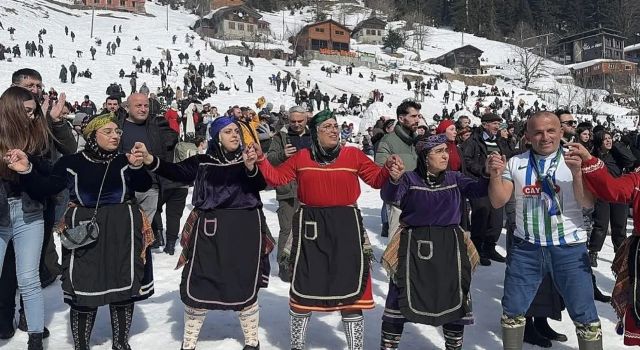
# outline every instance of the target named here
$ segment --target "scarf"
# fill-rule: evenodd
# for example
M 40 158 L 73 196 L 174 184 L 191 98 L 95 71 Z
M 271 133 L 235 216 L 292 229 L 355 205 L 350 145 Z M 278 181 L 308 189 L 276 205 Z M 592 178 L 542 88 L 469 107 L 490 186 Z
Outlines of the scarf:
M 219 136 L 221 130 L 225 127 L 236 122 L 233 117 L 220 117 L 213 122 L 210 127 L 210 133 L 211 139 L 208 143 L 208 148 L 206 153 L 211 157 L 214 163 L 221 164 L 233 164 L 243 162 L 242 154 L 243 148 L 241 136 L 240 139 L 241 144 L 235 151 L 227 152 L 222 145 Z
M 555 173 L 559 164 L 559 161 L 562 154 L 562 147 L 556 153 L 546 173 L 542 174 L 538 162 L 535 158 L 533 151 L 530 151 L 529 161 L 529 165 L 534 171 L 537 177 L 537 181 L 541 187 L 541 199 L 547 208 L 549 216 L 561 216 L 561 208 L 558 196 L 555 190 L 555 183 L 554 181 Z
M 86 156 L 90 159 L 97 162 L 107 162 L 115 158 L 118 154 L 118 150 L 111 151 L 107 151 L 101 148 L 98 144 L 96 138 L 96 131 L 92 131 L 87 137 L 85 146 L 83 151 Z
M 459 154 L 457 146 L 455 141 L 447 141 L 447 146 L 449 150 L 449 169 L 455 171 L 461 171 L 462 163 L 462 161 Z
M 394 128 L 395 133 L 402 141 L 408 145 L 410 145 L 414 143 L 415 139 L 411 131 L 405 128 L 405 127 L 398 123 Z
M 311 156 L 314 161 L 322 165 L 327 165 L 332 163 L 339 157 L 341 146 L 339 142 L 335 147 L 328 149 L 323 148 L 319 143 L 318 138 L 318 126 L 328 119 L 333 119 L 337 121 L 332 112 L 327 109 L 316 114 L 309 123 L 309 130 L 310 128 L 312 142 L 311 147 Z

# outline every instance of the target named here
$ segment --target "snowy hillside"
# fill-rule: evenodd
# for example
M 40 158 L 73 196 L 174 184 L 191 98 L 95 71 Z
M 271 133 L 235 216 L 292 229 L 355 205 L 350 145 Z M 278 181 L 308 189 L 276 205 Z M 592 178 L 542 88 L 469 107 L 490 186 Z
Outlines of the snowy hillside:
M 96 11 L 93 36 L 102 39 L 102 46 L 96 46 L 95 39 L 90 37 L 91 11 L 72 10 L 41 0 L 1 0 L 0 5 L 0 20 L 6 30 L 0 30 L 0 43 L 10 46 L 19 45 L 23 51 L 22 57 L 0 62 L 0 90 L 9 87 L 11 72 L 24 67 L 35 68 L 42 73 L 46 90 L 53 86 L 59 92 L 66 92 L 70 102 L 81 101 L 86 93 L 99 106 L 104 100 L 106 87 L 113 82 L 121 83 L 128 95 L 129 89 L 128 78 L 118 79 L 118 72 L 122 68 L 127 74 L 134 70 L 131 56 L 151 58 L 154 65 L 160 60 L 162 49 L 170 49 L 180 75 L 169 76 L 168 83 L 172 86 L 181 85 L 186 66 L 177 64 L 177 53 L 187 52 L 195 64 L 195 51 L 200 49 L 202 62 L 215 64 L 216 84 L 222 79 L 234 81 L 241 91 L 222 92 L 207 101 L 223 110 L 232 105 L 253 105 L 262 95 L 277 108 L 282 104 L 289 107 L 295 102 L 291 93 L 277 93 L 267 77 L 280 71 L 293 73 L 300 68 L 302 81 L 310 80 L 330 96 L 355 93 L 366 99 L 372 89 L 379 89 L 393 108 L 402 100 L 413 95 L 403 83 L 390 85 L 387 79 L 391 71 L 372 71 L 379 78 L 374 82 L 368 80 L 371 70 L 364 68 L 355 68 L 353 76 L 335 73 L 331 79 L 319 68 L 327 62 L 312 62 L 309 67 L 286 67 L 284 61 L 253 58 L 255 70 L 237 65 L 238 57 L 230 56 L 229 67 L 224 67 L 224 56 L 205 48 L 204 41 L 196 39 L 194 47 L 190 49 L 184 40 L 185 34 L 196 34 L 188 30 L 197 17 L 180 11 L 168 11 L 169 30 L 165 30 L 167 9 L 150 2 L 146 4 L 148 16 L 108 11 Z M 179 349 L 183 328 L 183 309 L 178 290 L 180 271 L 173 270 L 177 257 L 156 253 L 154 257 L 156 291 L 154 297 L 136 306 L 132 331 L 131 344 L 133 349 Z M 473 291 L 476 325 L 467 328 L 464 349 L 501 349 L 500 323 L 502 287 L 504 265 L 495 263 L 490 267 L 480 267 L 474 276 Z M 288 285 L 280 281 L 274 268 L 269 288 L 261 291 L 261 349 L 287 349 L 289 344 Z M 201 333 L 199 349 L 241 349 L 242 334 L 236 317 L 233 313 L 210 312 Z M 62 301 L 60 282 L 46 289 L 46 325 L 52 330 L 46 348 L 57 350 L 70 349 L 72 340 L 68 324 L 68 308 Z M 309 349 L 342 349 L 346 346 L 339 315 L 335 314 L 315 314 L 310 325 L 307 344 Z M 363 184 L 363 194 L 358 203 L 377 258 L 381 255 L 388 240 L 380 237 L 380 202 L 379 193 Z M 381 265 L 374 265 L 373 274 L 376 309 L 365 313 L 366 323 L 366 350 L 378 347 L 382 312 L 387 291 L 387 279 Z M 401 345 L 401 349 L 440 349 L 443 343 L 442 331 L 431 327 L 411 325 L 406 328 Z M 430 43 L 421 55 L 422 59 L 437 56 L 460 45 L 460 33 L 434 29 Z M 502 64 L 510 54 L 507 45 L 465 35 L 465 43 L 473 44 L 485 51 L 485 56 L 491 63 Z M 599 303 L 598 308 L 602 321 L 606 349 L 622 349 L 622 339 L 614 333 L 615 316 L 611 306 Z M 613 257 L 612 245 L 608 239 L 600 256 L 600 267 L 596 270 L 599 286 L 609 294 L 615 283 L 609 267 Z M 103 309 L 99 313 L 92 340 L 92 349 L 110 349 L 111 332 L 107 312 Z M 58 76 L 61 65 L 69 66 L 74 61 L 80 72 L 88 68 L 93 72 L 93 79 L 77 78 L 76 84 L 61 84 Z M 565 311 L 562 322 L 551 322 L 553 327 L 569 336 L 567 344 L 554 344 L 555 349 L 576 349 L 577 342 L 572 323 Z M 263 196 L 266 217 L 272 232 L 278 233 L 277 204 L 274 191 L 266 191 Z M 37 32 L 44 27 L 48 33 L 43 36 L 46 58 L 28 57 L 23 50 L 26 40 L 38 42 Z M 448 88 L 444 83 L 433 97 L 425 100 L 422 112 L 428 118 L 443 110 L 442 95 Z M 517 99 L 523 98 L 530 106 L 537 97 L 501 80 L 496 85 L 510 92 L 513 88 Z M 0 341 L 1 349 L 23 349 L 27 335 L 19 332 L 11 341 Z M 138 87 L 145 81 L 153 93 L 160 84 L 160 78 L 147 73 L 139 74 Z M 277 37 L 283 28 L 281 14 L 264 14 Z M 105 45 L 115 40 L 117 35 L 123 40 L 115 55 L 107 56 Z M 285 27 L 302 23 L 308 14 L 292 16 L 285 15 Z M 345 20 L 352 25 L 366 15 L 353 11 Z M 394 59 L 373 47 L 356 46 L 358 50 L 376 50 L 384 61 Z M 245 81 L 249 75 L 253 76 L 255 93 L 247 93 Z M 461 82 L 452 82 L 451 89 L 458 95 L 465 88 Z M 76 35 L 74 43 L 64 32 L 65 24 Z M 92 45 L 98 50 L 95 61 L 91 60 L 89 50 Z M 15 40 L 10 40 L 8 27 L 16 27 Z M 54 58 L 49 58 L 46 49 L 50 43 L 54 48 Z M 123 34 L 113 34 L 113 25 L 122 26 Z M 430 65 L 424 65 L 425 72 L 443 69 Z M 173 34 L 179 38 L 175 45 L 170 41 Z M 275 253 L 271 255 L 272 266 L 276 266 Z M 82 58 L 77 58 L 76 50 L 83 51 Z M 349 118 L 357 127 L 359 118 Z M 456 102 L 451 102 L 446 106 L 451 110 Z M 407 61 L 400 66 L 418 64 Z M 140 44 L 142 53 L 134 50 Z M 357 78 L 361 71 L 365 78 Z M 504 247 L 504 236 L 499 243 Z M 470 98 L 469 106 L 476 102 Z

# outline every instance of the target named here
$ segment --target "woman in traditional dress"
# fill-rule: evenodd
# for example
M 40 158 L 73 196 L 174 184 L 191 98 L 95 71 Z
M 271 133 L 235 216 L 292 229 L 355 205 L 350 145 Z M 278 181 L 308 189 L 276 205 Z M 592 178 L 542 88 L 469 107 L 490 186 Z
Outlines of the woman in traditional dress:
M 250 145 L 246 152 L 246 164 L 250 169 L 256 161 L 269 186 L 281 186 L 295 179 L 298 184 L 298 196 L 301 206 L 294 216 L 291 236 L 285 253 L 290 255 L 289 261 L 292 266 L 292 280 L 290 289 L 291 349 L 304 349 L 307 327 L 312 311 L 330 312 L 340 310 L 349 350 L 363 350 L 363 321 L 362 310 L 374 308 L 371 289 L 370 264 L 372 252 L 356 201 L 360 194 L 360 179 L 374 188 L 379 188 L 389 179 L 389 168 L 403 166 L 398 156 L 391 156 L 384 167 L 379 167 L 359 149 L 354 147 L 341 147 L 339 137 L 339 127 L 333 114 L 327 110 L 316 114 L 308 124 L 312 137 L 312 148 L 301 150 L 277 167 L 273 167 L 265 157 L 258 145 Z
M 98 307 L 109 304 L 113 337 L 112 348 L 117 350 L 130 349 L 128 341 L 135 301 L 146 299 L 153 293 L 153 283 L 147 247 L 153 242 L 153 234 L 147 221 L 139 206 L 133 202 L 135 191 L 144 192 L 151 188 L 151 178 L 142 165 L 142 158 L 134 155 L 119 154 L 117 150 L 122 132 L 117 126 L 115 114 L 104 114 L 90 119 L 82 131 L 87 142 L 82 152 L 61 157 L 51 170 L 36 157 L 30 156 L 19 150 L 8 151 L 9 168 L 20 173 L 20 183 L 31 197 L 38 198 L 55 194 L 66 188 L 70 193 L 70 205 L 59 228 L 59 233 L 95 218 L 98 228 L 98 236 L 95 242 L 72 249 L 62 248 L 62 286 L 65 302 L 70 305 L 70 322 L 75 350 L 89 350 L 90 338 Z
M 145 165 L 155 173 L 172 181 L 195 182 L 192 201 L 194 207 L 183 229 L 181 243 L 183 249 L 177 268 L 184 266 L 180 287 L 181 299 L 185 303 L 183 349 L 195 349 L 200 330 L 208 310 L 237 310 L 244 336 L 245 350 L 260 349 L 258 334 L 259 319 L 258 290 L 267 286 L 269 275 L 268 255 L 274 245 L 263 230 L 265 224 L 259 192 L 267 186 L 256 166 L 248 170 L 243 163 L 241 128 L 233 117 L 220 117 L 211 123 L 207 154 L 193 156 L 179 163 L 164 162 L 148 153 L 144 146 L 137 150 L 143 154 Z
M 411 322 L 443 327 L 445 339 L 445 350 L 462 349 L 464 325 L 472 323 L 470 288 L 472 268 L 463 231 L 460 227 L 460 203 L 464 197 L 478 198 L 487 196 L 488 181 L 484 179 L 472 179 L 457 171 L 448 171 L 449 153 L 448 138 L 446 134 L 418 138 L 415 146 L 418 157 L 418 164 L 416 169 L 401 176 L 397 182 L 392 179 L 398 175 L 392 174 L 392 178 L 382 189 L 381 196 L 384 201 L 396 204 L 403 210 L 400 219 L 404 227 L 399 235 L 395 235 L 385 252 L 383 263 L 391 275 L 382 324 L 381 349 L 397 349 L 406 322 Z
M 638 285 L 638 274 L 637 270 L 640 266 L 640 214 L 640 197 L 637 192 L 640 187 L 640 173 L 636 172 L 617 176 L 613 174 L 606 160 L 597 158 L 591 154 L 580 142 L 566 145 L 570 148 L 570 155 L 579 156 L 582 160 L 582 171 L 584 182 L 588 190 L 598 199 L 606 202 L 617 203 L 632 203 L 634 227 L 633 235 L 626 238 L 617 249 L 612 266 L 616 281 L 612 295 L 612 304 L 618 318 L 617 332 L 624 335 L 624 344 L 631 346 L 640 346 L 640 298 L 640 289 Z

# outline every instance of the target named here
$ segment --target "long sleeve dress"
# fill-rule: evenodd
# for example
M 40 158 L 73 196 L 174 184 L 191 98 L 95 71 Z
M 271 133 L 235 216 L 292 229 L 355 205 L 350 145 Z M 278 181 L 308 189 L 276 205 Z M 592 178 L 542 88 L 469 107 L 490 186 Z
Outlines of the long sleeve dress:
M 153 172 L 172 181 L 187 182 L 195 182 L 192 199 L 194 209 L 188 218 L 182 233 L 181 243 L 184 249 L 178 266 L 184 265 L 180 289 L 182 302 L 191 307 L 214 310 L 241 310 L 256 302 L 259 289 L 267 286 L 269 275 L 268 253 L 272 250 L 273 244 L 264 232 L 263 227 L 267 224 L 261 211 L 262 205 L 259 192 L 267 186 L 264 179 L 257 169 L 249 173 L 241 159 L 224 163 L 209 155 L 196 155 L 178 163 L 163 162 L 156 157 L 149 167 Z
M 437 326 L 457 321 L 470 316 L 471 310 L 470 285 L 471 279 L 471 266 L 463 232 L 460 227 L 460 202 L 465 198 L 479 198 L 487 195 L 488 181 L 484 179 L 474 179 L 454 171 L 446 171 L 440 180 L 433 184 L 428 184 L 415 170 L 404 174 L 397 183 L 387 182 L 380 193 L 383 200 L 398 206 L 402 209 L 400 220 L 404 227 L 400 234 L 395 236 L 390 242 L 382 261 L 392 274 L 383 319 L 384 321 L 395 323 L 414 322 Z
M 145 192 L 151 187 L 152 181 L 147 171 L 141 167 L 137 168 L 130 166 L 125 154 L 118 155 L 109 162 L 98 162 L 89 158 L 83 151 L 72 155 L 63 156 L 53 167 L 49 176 L 34 166 L 28 174 L 20 175 L 20 181 L 26 191 L 34 198 L 55 194 L 66 188 L 70 193 L 71 204 L 64 215 L 64 226 L 71 228 L 92 218 L 97 204 L 98 208 L 96 219 L 99 229 L 99 234 L 96 242 L 71 250 L 62 248 L 62 264 L 63 268 L 62 283 L 65 303 L 79 306 L 94 307 L 131 300 L 135 301 L 147 298 L 153 294 L 153 280 L 151 258 L 146 249 L 151 240 L 152 232 L 145 232 L 143 214 L 138 205 L 132 201 L 135 197 L 134 192 Z M 102 192 L 98 198 L 103 180 Z
M 290 305 L 298 309 L 312 311 L 331 311 L 347 309 L 369 309 L 374 307 L 371 290 L 370 267 L 371 249 L 356 201 L 360 195 L 360 179 L 375 189 L 381 188 L 389 176 L 388 170 L 377 165 L 360 150 L 353 147 L 341 148 L 339 155 L 332 164 L 322 165 L 313 160 L 309 149 L 303 149 L 277 167 L 273 167 L 266 158 L 257 163 L 269 186 L 281 186 L 295 179 L 298 185 L 297 192 L 301 206 L 294 216 L 290 241 L 286 250 L 290 253 L 289 261 L 291 266 L 292 278 L 290 293 Z

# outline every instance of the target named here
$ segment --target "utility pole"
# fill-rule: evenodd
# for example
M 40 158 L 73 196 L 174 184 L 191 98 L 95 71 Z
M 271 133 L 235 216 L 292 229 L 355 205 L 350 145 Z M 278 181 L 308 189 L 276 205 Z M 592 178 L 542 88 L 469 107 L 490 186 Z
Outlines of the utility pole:
M 166 29 L 168 32 L 169 18 L 169 5 L 170 7 L 169 3 L 167 3 L 166 16 Z
M 92 11 L 91 28 L 91 32 L 90 37 L 93 38 L 94 21 L 95 7 L 95 5 L 93 5 L 92 7 Z
M 282 25 L 282 41 L 285 42 L 285 9 L 283 8 Z

